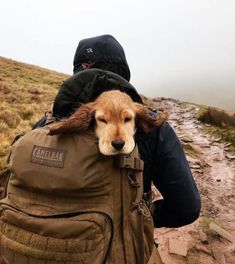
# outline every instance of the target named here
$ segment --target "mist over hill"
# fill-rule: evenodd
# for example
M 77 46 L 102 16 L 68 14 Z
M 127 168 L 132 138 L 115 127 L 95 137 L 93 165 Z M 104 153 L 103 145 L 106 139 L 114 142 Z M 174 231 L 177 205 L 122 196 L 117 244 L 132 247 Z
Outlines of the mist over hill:
M 147 96 L 152 98 L 161 96 L 171 98 L 177 99 L 185 101 L 217 107 L 221 108 L 227 111 L 235 112 L 235 77 L 233 74 L 229 73 L 226 74 L 218 72 L 218 74 L 210 74 L 180 75 L 176 76 L 172 75 L 160 77 L 160 76 L 153 78 L 158 79 L 157 83 L 153 81 L 149 77 L 148 81 L 144 81 L 136 84 L 137 89 L 139 87 L 140 92 Z

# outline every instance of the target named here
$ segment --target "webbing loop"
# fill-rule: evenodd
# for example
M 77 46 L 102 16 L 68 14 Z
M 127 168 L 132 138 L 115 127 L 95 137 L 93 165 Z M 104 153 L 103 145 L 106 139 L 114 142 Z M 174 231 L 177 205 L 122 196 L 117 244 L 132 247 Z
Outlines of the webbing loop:
M 136 157 L 134 157 L 130 155 L 120 155 L 119 158 L 119 167 L 122 168 L 131 169 L 139 171 L 143 171 L 144 165 L 143 161 L 140 159 Z

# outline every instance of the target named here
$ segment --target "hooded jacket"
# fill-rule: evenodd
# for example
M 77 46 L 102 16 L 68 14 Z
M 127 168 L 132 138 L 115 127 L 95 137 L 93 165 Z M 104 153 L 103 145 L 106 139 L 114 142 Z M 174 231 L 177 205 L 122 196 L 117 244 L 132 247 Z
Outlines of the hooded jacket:
M 101 70 L 101 69 L 92 68 L 78 72 L 65 81 L 60 88 L 58 93 L 55 99 L 53 107 L 53 116 L 59 118 L 70 116 L 79 105 L 90 102 L 95 100 L 98 95 L 105 91 L 113 89 L 118 89 L 126 93 L 131 97 L 134 102 L 143 103 L 141 98 L 134 87 L 125 79 L 119 75 L 113 72 Z
M 121 76 L 128 81 L 130 81 L 130 70 L 126 59 L 124 50 L 120 44 L 113 36 L 109 35 L 103 35 L 99 36 L 81 40 L 78 45 L 74 58 L 73 65 L 74 66 L 73 71 L 74 74 L 80 71 L 91 67 L 93 68 L 97 68 L 113 72 Z
M 180 142 L 172 127 L 167 123 L 147 134 L 142 131 L 137 131 L 135 139 L 138 146 L 141 158 L 144 162 L 144 192 L 150 192 L 152 182 L 162 195 L 163 199 L 159 200 L 154 203 L 155 207 L 153 214 L 153 218 L 155 227 L 178 227 L 194 222 L 199 216 L 201 203 L 200 202 L 200 196 L 191 173 L 190 169 Z M 121 45 L 110 35 L 101 36 L 80 41 L 74 59 L 74 75 L 64 82 L 60 88 L 54 102 L 53 111 L 53 116 L 59 118 L 68 117 L 82 103 L 86 103 L 94 100 L 103 91 L 115 88 L 125 92 L 136 102 L 142 103 L 141 98 L 134 87 L 128 82 L 130 77 L 130 71 Z M 40 120 L 34 127 L 42 126 L 45 120 Z

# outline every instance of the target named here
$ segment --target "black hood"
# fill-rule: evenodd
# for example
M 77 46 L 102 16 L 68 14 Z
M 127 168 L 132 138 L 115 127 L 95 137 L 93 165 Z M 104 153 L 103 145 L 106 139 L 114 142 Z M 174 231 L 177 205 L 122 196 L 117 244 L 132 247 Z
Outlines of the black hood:
M 93 68 L 97 68 L 113 72 L 123 77 L 128 81 L 130 81 L 130 70 L 128 64 L 126 60 L 125 53 L 122 47 L 118 41 L 114 37 L 110 35 L 103 35 L 94 37 L 81 40 L 78 45 L 74 58 L 73 65 L 74 66 L 73 71 L 74 74 L 85 69 L 84 65 L 89 64 Z

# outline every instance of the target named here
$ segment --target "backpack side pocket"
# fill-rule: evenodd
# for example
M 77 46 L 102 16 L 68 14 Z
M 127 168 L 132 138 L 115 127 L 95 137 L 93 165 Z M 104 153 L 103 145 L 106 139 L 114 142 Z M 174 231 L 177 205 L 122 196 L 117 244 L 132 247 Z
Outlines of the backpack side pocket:
M 2 211 L 1 218 L 2 253 L 3 260 L 7 263 L 15 264 L 19 264 L 19 258 L 24 259 L 25 263 L 33 264 L 40 260 L 56 263 L 72 263 L 76 264 L 89 263 L 105 263 L 111 246 L 112 238 L 112 223 L 108 215 L 97 211 L 85 211 L 40 217 L 26 214 L 13 209 L 7 208 Z

